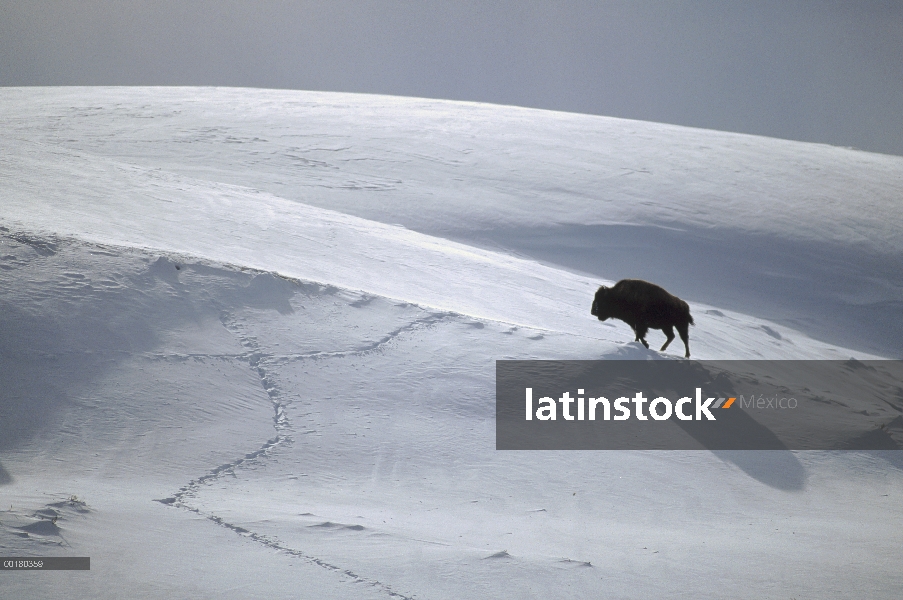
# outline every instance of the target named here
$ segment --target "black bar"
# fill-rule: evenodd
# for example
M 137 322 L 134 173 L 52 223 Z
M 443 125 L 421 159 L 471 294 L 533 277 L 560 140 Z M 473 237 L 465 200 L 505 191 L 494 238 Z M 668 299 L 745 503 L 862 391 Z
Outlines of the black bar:
M 0 570 L 90 570 L 90 557 L 0 557 Z

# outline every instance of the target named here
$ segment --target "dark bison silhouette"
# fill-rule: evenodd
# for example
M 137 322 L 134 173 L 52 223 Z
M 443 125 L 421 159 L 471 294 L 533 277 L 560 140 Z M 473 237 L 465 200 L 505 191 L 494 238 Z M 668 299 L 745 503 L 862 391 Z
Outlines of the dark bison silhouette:
M 650 348 L 645 339 L 648 329 L 661 329 L 668 339 L 661 349 L 663 353 L 675 336 L 672 328 L 676 328 L 686 348 L 685 356 L 689 358 L 688 326 L 694 324 L 688 304 L 657 285 L 642 280 L 626 279 L 618 282 L 610 288 L 603 286 L 597 291 L 592 305 L 591 314 L 601 321 L 614 318 L 624 321 L 631 326 L 636 335 L 636 340 L 642 342 L 645 347 Z

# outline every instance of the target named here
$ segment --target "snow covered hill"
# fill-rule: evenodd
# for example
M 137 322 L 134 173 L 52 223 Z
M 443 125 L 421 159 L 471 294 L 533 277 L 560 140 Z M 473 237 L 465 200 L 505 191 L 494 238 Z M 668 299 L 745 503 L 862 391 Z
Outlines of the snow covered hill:
M 903 182 L 903 159 L 833 147 L 610 118 L 454 102 L 359 95 L 264 90 L 168 88 L 8 88 L 0 96 L 3 124 L 0 171 L 6 183 L 3 220 L 101 241 L 181 251 L 294 275 L 392 295 L 398 285 L 375 285 L 364 276 L 386 281 L 375 265 L 382 257 L 374 239 L 446 249 L 448 238 L 592 275 L 593 282 L 634 276 L 656 281 L 688 300 L 767 319 L 834 345 L 883 356 L 901 357 L 903 325 L 903 238 L 899 200 Z M 358 240 L 350 282 L 333 263 L 311 265 L 292 254 L 331 246 L 318 234 L 326 224 Z M 413 301 L 437 304 L 446 289 L 422 294 L 428 282 L 410 272 L 404 291 Z M 372 221 L 443 238 L 438 244 Z M 465 309 L 485 311 L 485 305 L 454 297 Z
M 627 325 L 593 320 L 588 310 L 597 285 L 628 276 L 651 278 L 689 300 L 697 325 L 690 333 L 693 358 L 900 358 L 903 302 L 903 158 L 800 143 L 614 119 L 455 102 L 289 91 L 176 88 L 12 88 L 0 90 L 0 384 L 0 509 L 0 546 L 4 555 L 91 555 L 91 572 L 9 574 L 2 586 L 16 597 L 120 597 L 351 598 L 570 597 L 894 597 L 901 584 L 898 503 L 903 486 L 899 453 L 681 452 L 498 452 L 494 450 L 494 360 L 506 358 L 658 357 L 632 341 Z

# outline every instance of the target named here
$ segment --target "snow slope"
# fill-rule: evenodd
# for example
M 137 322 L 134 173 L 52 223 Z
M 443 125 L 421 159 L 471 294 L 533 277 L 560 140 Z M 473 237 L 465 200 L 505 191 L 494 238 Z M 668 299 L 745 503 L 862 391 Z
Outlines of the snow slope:
M 594 280 L 642 277 L 659 282 L 682 297 L 776 322 L 835 345 L 899 359 L 903 328 L 903 254 L 899 202 L 903 181 L 903 159 L 833 147 L 618 119 L 466 103 L 360 95 L 262 90 L 155 88 L 151 91 L 131 88 L 4 89 L 3 174 L 10 183 L 10 211 L 37 225 L 35 211 L 61 210 L 58 194 L 76 194 L 81 211 L 69 230 L 140 243 L 151 233 L 144 213 L 152 212 L 166 229 L 185 217 L 192 197 L 232 199 L 232 207 L 246 203 L 241 191 L 285 199 L 275 210 L 300 203 L 526 257 L 592 275 Z M 121 218 L 115 232 L 96 222 L 97 215 Z
M 898 503 L 903 486 L 898 453 L 498 452 L 494 450 L 494 360 L 504 358 L 657 357 L 633 342 L 624 324 L 598 323 L 588 314 L 593 292 L 601 282 L 650 273 L 693 302 L 693 358 L 796 358 L 899 357 L 901 289 L 903 159 L 823 146 L 613 119 L 463 103 L 302 92 L 176 88 L 0 89 L 2 202 L 0 206 L 0 508 L 0 544 L 5 555 L 54 553 L 92 556 L 91 573 L 7 573 L 3 591 L 17 597 L 79 596 L 284 598 L 375 597 L 589 597 L 894 597 L 901 584 Z

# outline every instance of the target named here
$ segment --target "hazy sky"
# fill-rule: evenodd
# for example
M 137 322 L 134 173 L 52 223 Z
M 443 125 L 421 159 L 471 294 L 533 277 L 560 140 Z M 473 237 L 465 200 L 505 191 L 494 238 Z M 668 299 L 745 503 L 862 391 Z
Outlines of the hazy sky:
M 903 155 L 903 0 L 649 1 L 604 0 L 546 1 L 514 0 L 380 1 L 176 0 L 0 0 L 0 85 L 222 85 L 366 92 L 482 101 L 633 118 L 819 142 Z

